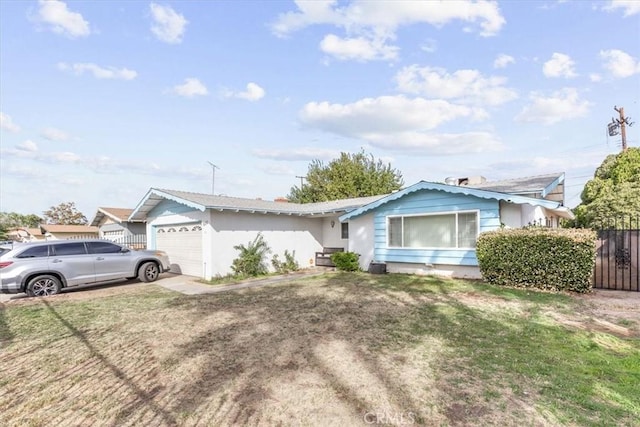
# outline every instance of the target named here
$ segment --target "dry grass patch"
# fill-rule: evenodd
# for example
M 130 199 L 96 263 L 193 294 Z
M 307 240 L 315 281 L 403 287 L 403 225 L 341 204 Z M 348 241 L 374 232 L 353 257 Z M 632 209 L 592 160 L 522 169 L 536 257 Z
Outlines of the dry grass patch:
M 372 276 L 365 274 L 331 274 L 311 279 L 295 280 L 275 286 L 211 295 L 183 296 L 149 285 L 114 288 L 90 299 L 83 293 L 11 302 L 0 310 L 0 359 L 0 426 L 81 425 L 337 425 L 366 425 L 375 422 L 390 425 L 602 425 L 614 419 L 618 425 L 631 425 L 640 413 L 638 386 L 631 381 L 639 378 L 639 341 L 599 332 L 597 336 L 548 314 L 586 313 L 589 309 L 581 301 L 565 296 L 513 290 L 499 290 L 478 283 L 406 276 Z M 598 360 L 611 357 L 601 374 L 595 371 L 596 363 L 584 356 L 588 352 Z M 630 378 L 629 384 L 617 385 L 622 378 Z M 560 376 L 558 367 L 569 371 Z

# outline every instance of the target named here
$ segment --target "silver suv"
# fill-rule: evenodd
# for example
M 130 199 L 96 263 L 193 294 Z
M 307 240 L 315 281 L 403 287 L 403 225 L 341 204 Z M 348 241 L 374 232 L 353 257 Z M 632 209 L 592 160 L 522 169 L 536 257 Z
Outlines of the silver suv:
M 147 250 L 133 251 L 128 248 L 109 241 L 97 239 L 84 239 L 80 240 L 58 240 L 28 243 L 17 243 L 12 246 L 0 246 L 0 293 L 16 293 L 25 292 L 30 296 L 43 296 L 57 294 L 63 288 L 84 284 L 94 283 L 126 278 L 131 279 L 138 277 L 142 282 L 151 282 L 156 280 L 161 272 L 170 270 L 168 256 L 164 252 Z

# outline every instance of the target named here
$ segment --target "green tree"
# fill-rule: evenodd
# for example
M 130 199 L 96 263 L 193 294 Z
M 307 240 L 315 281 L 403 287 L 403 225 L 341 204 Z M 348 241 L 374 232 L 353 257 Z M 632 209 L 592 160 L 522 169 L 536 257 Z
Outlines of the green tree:
M 14 212 L 0 212 L 0 224 L 6 227 L 7 229 L 21 227 L 25 227 L 34 228 L 39 226 L 39 224 L 43 222 L 43 219 L 36 215 L 32 214 L 25 215 Z
M 640 211 L 640 148 L 628 148 L 627 150 L 617 154 L 609 155 L 597 169 L 592 180 L 587 182 L 581 195 L 581 204 L 575 208 L 576 219 L 572 226 L 597 228 L 614 218 L 637 216 Z
M 348 198 L 363 197 L 390 193 L 401 188 L 403 184 L 402 176 L 400 172 L 380 160 L 376 161 L 372 155 L 362 151 L 355 154 L 351 154 L 342 152 L 339 158 L 332 160 L 327 166 L 320 160 L 313 160 L 309 166 L 305 183 L 300 187 L 295 186 L 291 188 L 288 198 L 291 202 L 303 203 L 320 202 Z
M 43 213 L 45 220 L 48 224 L 73 225 L 86 225 L 88 222 L 87 218 L 80 212 L 77 209 L 74 202 L 68 202 L 66 203 L 62 203 L 57 206 L 53 206 L 48 210 Z
M 0 241 L 8 240 L 7 239 L 8 228 L 5 225 L 0 223 Z

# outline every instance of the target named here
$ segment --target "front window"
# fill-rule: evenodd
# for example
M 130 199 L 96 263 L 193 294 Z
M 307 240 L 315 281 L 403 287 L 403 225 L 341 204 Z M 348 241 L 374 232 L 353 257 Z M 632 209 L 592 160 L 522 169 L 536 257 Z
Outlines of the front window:
M 459 212 L 443 214 L 400 216 L 388 217 L 388 246 L 393 247 L 418 248 L 470 248 L 475 247 L 478 231 L 478 212 Z

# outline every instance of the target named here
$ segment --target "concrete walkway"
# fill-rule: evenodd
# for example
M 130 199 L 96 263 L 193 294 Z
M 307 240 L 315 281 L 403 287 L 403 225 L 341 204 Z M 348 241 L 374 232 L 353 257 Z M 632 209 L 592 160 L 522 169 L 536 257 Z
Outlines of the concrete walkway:
M 322 275 L 333 270 L 331 269 L 310 269 L 284 275 L 272 276 L 262 279 L 251 279 L 237 283 L 226 285 L 209 285 L 198 282 L 198 278 L 192 276 L 178 275 L 172 275 L 153 283 L 167 289 L 189 295 L 208 294 L 212 294 L 249 288 L 259 287 L 310 277 Z

